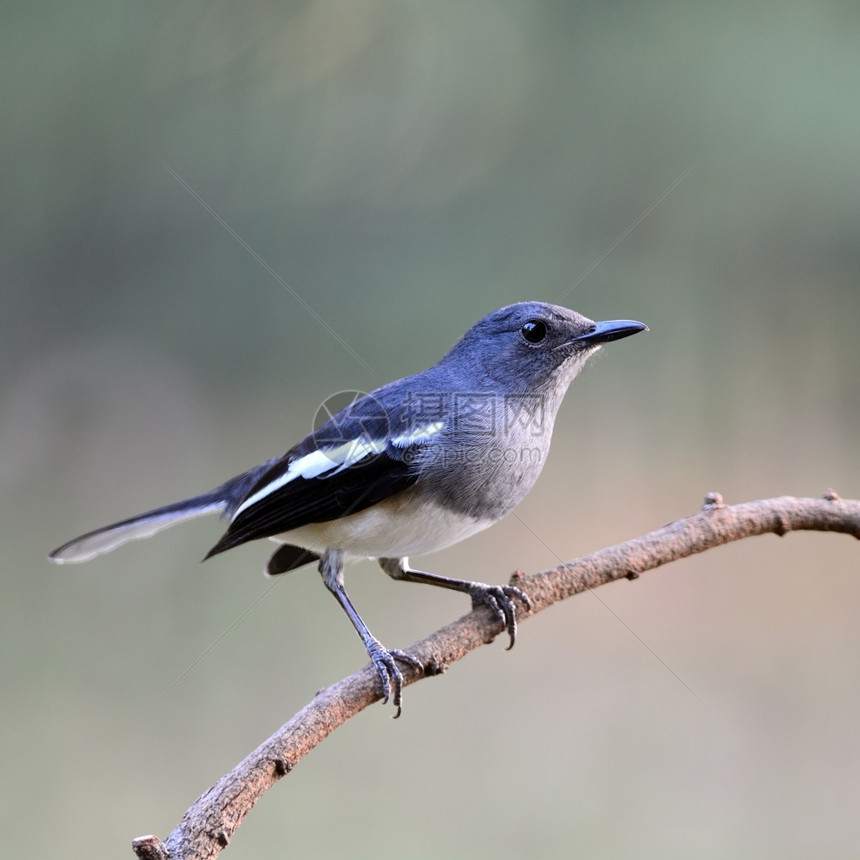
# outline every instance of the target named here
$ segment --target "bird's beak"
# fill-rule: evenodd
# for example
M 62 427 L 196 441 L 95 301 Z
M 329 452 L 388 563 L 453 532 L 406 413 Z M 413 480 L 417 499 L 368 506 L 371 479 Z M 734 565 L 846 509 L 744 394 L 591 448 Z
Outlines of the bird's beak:
M 595 346 L 627 337 L 641 331 L 648 331 L 648 327 L 641 322 L 629 320 L 614 320 L 597 322 L 592 330 L 568 342 L 580 346 Z

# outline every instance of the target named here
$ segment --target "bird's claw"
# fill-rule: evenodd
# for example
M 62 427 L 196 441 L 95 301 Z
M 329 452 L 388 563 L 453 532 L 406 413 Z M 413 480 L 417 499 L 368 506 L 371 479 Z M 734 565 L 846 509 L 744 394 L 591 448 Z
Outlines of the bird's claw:
M 470 593 L 473 608 L 482 605 L 488 605 L 496 617 L 508 632 L 510 640 L 506 650 L 510 650 L 515 645 L 517 630 L 516 609 L 513 598 L 519 600 L 528 611 L 532 608 L 531 600 L 525 592 L 514 586 L 502 586 L 474 583 Z
M 403 676 L 396 664 L 398 660 L 411 666 L 423 674 L 423 665 L 419 659 L 399 649 L 387 649 L 377 641 L 367 650 L 379 677 L 382 689 L 382 701 L 384 705 L 391 699 L 396 711 L 393 718 L 398 718 L 402 710 L 402 698 Z

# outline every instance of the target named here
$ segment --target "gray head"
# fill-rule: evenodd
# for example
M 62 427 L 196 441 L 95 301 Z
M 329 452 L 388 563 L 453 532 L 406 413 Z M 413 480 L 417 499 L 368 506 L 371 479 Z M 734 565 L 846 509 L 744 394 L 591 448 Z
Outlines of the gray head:
M 582 367 L 586 360 L 604 343 L 623 338 L 648 328 L 643 323 L 627 320 L 596 322 L 564 307 L 540 302 L 523 302 L 504 307 L 486 316 L 471 328 L 452 349 L 439 365 L 449 370 L 467 368 L 470 380 L 481 388 L 501 388 L 507 392 L 535 392 L 549 387 L 565 389 Z

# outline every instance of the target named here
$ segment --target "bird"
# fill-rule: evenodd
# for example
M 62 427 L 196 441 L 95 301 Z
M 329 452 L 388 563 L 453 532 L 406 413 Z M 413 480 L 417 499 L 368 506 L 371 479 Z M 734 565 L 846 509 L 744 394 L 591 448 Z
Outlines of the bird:
M 214 513 L 227 521 L 226 530 L 204 559 L 255 539 L 270 538 L 279 544 L 264 568 L 273 577 L 315 562 L 323 580 L 357 631 L 377 674 L 383 703 L 392 700 L 396 717 L 401 714 L 404 678 L 397 662 L 424 671 L 420 660 L 402 650 L 386 648 L 370 631 L 345 591 L 345 562 L 370 557 L 393 579 L 442 587 L 468 594 L 474 607 L 488 605 L 514 646 L 517 630 L 517 601 L 528 611 L 532 603 L 522 589 L 442 576 L 413 568 L 408 558 L 445 548 L 489 527 L 510 512 L 534 485 L 546 461 L 556 415 L 568 387 L 590 357 L 605 344 L 647 330 L 646 324 L 631 320 L 594 321 L 565 307 L 530 300 L 505 306 L 481 318 L 435 365 L 356 398 L 283 454 L 235 476 L 215 489 L 82 534 L 51 552 L 48 559 L 58 564 L 83 562 L 178 523 Z

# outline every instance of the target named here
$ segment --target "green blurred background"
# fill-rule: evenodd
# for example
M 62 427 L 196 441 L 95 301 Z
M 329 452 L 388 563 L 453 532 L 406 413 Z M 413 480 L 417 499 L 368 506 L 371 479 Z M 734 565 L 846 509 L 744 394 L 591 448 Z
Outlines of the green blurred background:
M 130 857 L 129 839 L 151 831 L 165 836 L 197 795 L 325 686 L 365 664 L 360 643 L 311 567 L 269 587 L 259 572 L 268 547 L 250 544 L 199 567 L 220 526 L 206 519 L 77 568 L 50 567 L 46 551 L 81 531 L 206 488 L 284 449 L 310 430 L 317 404 L 340 389 L 368 389 L 434 362 L 480 315 L 517 299 L 560 301 L 594 318 L 642 318 L 652 332 L 607 348 L 575 384 L 560 414 L 549 467 L 517 516 L 460 546 L 419 561 L 433 571 L 503 582 L 516 566 L 530 572 L 642 533 L 696 510 L 711 489 L 733 502 L 780 494 L 860 496 L 858 363 L 860 359 L 860 9 L 840 0 L 736 4 L 345 0 L 30 4 L 5 0 L 2 15 L 0 447 L 2 766 L 0 821 L 7 856 Z M 494 857 L 802 858 L 855 856 L 860 839 L 859 544 L 840 535 L 795 534 L 746 542 L 574 599 L 525 625 L 513 653 L 496 644 L 408 691 L 402 720 L 375 706 L 334 735 L 263 799 L 230 844 L 227 857 L 489 858 Z M 368 562 L 347 577 L 352 595 L 374 632 L 391 647 L 406 645 L 468 609 L 460 596 L 393 583 Z

